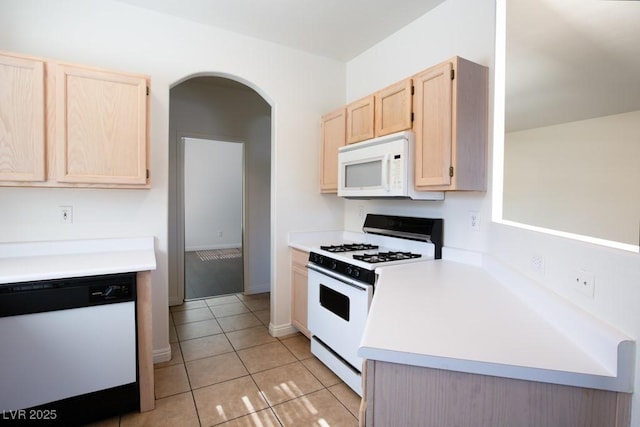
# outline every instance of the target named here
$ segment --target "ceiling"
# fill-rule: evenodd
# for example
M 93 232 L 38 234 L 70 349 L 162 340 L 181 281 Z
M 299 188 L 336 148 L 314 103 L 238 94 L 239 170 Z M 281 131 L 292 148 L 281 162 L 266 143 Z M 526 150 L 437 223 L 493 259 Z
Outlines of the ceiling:
M 556 0 L 507 0 L 506 63 L 506 123 L 507 131 L 521 130 L 640 110 L 640 1 Z
M 508 132 L 632 111 L 640 109 L 640 1 L 560 0 L 507 0 L 507 53 L 506 124 Z M 280 44 L 337 60 L 348 61 L 439 5 L 446 0 L 117 0 L 127 4 Z
M 258 38 L 334 59 L 348 61 L 439 5 L 446 0 L 179 0 L 117 0 L 124 3 Z

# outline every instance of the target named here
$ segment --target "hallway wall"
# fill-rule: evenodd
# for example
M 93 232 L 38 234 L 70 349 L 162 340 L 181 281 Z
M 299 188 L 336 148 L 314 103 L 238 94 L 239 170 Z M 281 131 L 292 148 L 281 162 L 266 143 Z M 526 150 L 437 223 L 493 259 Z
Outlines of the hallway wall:
M 270 226 L 271 120 L 271 108 L 259 95 L 249 88 L 220 86 L 216 84 L 217 78 L 201 77 L 185 81 L 170 90 L 170 110 L 169 179 L 171 184 L 169 195 L 169 220 L 170 228 L 170 242 L 176 243 L 180 237 L 175 234 L 175 225 L 178 218 L 180 203 L 177 199 L 177 186 L 181 184 L 178 174 L 178 145 L 182 136 L 245 142 L 246 214 L 246 242 L 245 293 L 270 292 Z M 169 244 L 169 305 L 182 304 L 179 291 L 181 284 L 176 244 Z
M 184 241 L 185 251 L 192 251 L 225 248 L 240 248 L 242 244 L 243 188 L 244 163 L 243 143 L 193 138 L 184 138 L 177 142 L 182 145 L 184 150 Z

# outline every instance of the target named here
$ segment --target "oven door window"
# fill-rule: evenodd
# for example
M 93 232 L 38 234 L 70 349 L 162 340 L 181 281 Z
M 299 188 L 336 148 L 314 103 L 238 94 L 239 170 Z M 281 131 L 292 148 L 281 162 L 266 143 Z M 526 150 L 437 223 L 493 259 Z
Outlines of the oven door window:
M 382 187 L 382 173 L 383 159 L 378 159 L 376 160 L 359 163 L 346 164 L 343 166 L 345 175 L 344 182 L 344 188 L 360 188 L 373 187 L 378 188 Z
M 324 285 L 320 284 L 320 305 L 343 319 L 348 322 L 350 313 L 350 301 L 348 297 Z

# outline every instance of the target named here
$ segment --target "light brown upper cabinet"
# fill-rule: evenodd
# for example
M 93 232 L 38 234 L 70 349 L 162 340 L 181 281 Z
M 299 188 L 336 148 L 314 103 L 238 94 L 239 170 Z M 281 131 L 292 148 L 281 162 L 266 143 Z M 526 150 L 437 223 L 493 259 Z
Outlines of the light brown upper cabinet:
M 363 141 L 374 137 L 374 95 L 371 95 L 354 102 L 346 105 L 346 140 L 347 144 Z
M 375 137 L 382 136 L 412 128 L 412 79 L 406 79 L 377 92 L 374 96 L 375 102 Z
M 347 105 L 347 144 L 358 142 L 404 130 L 411 129 L 412 97 L 412 79 L 406 79 L 364 98 Z
M 57 66 L 56 85 L 56 119 L 57 181 L 72 183 L 91 183 L 144 185 L 147 180 L 147 82 L 146 77 L 105 71 L 65 64 Z
M 45 107 L 44 62 L 40 60 L 6 54 L 0 54 L 0 181 L 36 182 L 45 180 Z
M 338 182 L 338 149 L 346 144 L 346 111 L 344 107 L 322 116 L 321 129 L 321 160 L 320 191 L 323 193 L 336 193 Z
M 415 93 L 413 99 L 413 110 L 415 117 L 413 128 L 416 135 L 415 156 L 415 189 L 428 191 L 459 190 L 486 191 L 487 135 L 487 68 L 464 59 L 456 57 L 450 60 L 430 68 L 414 76 Z
M 149 188 L 148 155 L 148 94 L 149 80 L 147 76 L 117 72 L 8 53 L 0 53 L 0 186 L 132 188 Z
M 337 192 L 337 148 L 345 143 L 343 139 L 334 138 L 342 127 L 346 108 L 346 144 L 353 143 L 409 129 L 415 133 L 415 188 L 419 191 L 486 191 L 488 108 L 488 68 L 459 57 L 455 57 L 348 105 L 343 109 L 323 116 L 322 156 L 323 168 L 321 183 L 321 192 Z

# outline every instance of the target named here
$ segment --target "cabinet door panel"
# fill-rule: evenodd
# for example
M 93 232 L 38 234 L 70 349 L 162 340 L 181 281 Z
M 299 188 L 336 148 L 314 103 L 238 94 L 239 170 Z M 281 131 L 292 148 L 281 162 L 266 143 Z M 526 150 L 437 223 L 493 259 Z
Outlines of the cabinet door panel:
M 449 173 L 452 159 L 452 87 L 451 72 L 453 68 L 451 63 L 448 62 L 432 68 L 414 77 L 415 92 L 414 97 L 414 112 L 415 116 L 414 129 L 416 133 L 415 166 L 415 183 L 416 187 L 425 186 L 448 185 L 452 182 Z
M 0 181 L 20 181 L 25 182 L 44 181 L 45 177 L 45 102 L 44 79 L 44 63 L 40 61 L 6 55 L 0 55 Z
M 374 137 L 374 96 L 372 95 L 352 103 L 346 106 L 347 112 L 347 144 L 363 141 Z
M 322 193 L 336 193 L 338 182 L 338 149 L 345 145 L 345 125 L 346 127 L 345 109 L 341 108 L 340 110 L 322 116 L 321 164 L 321 187 L 320 189 Z
M 292 303 L 291 307 L 292 311 L 292 323 L 301 333 L 310 338 L 310 334 L 307 327 L 308 311 L 307 284 L 308 274 L 306 264 L 309 254 L 299 250 L 291 249 L 291 269 Z
M 395 84 L 380 91 L 375 96 L 375 133 L 376 137 L 410 129 L 412 125 L 411 119 L 412 105 L 412 97 L 411 93 L 412 81 L 413 80 L 409 79 Z
M 63 182 L 119 184 L 146 184 L 147 161 L 146 157 L 147 131 L 146 112 L 147 108 L 146 79 L 136 76 L 100 71 L 65 65 L 58 65 L 56 86 L 57 112 L 57 180 Z
M 293 267 L 292 270 L 293 280 L 292 284 L 293 288 L 293 301 L 292 314 L 293 324 L 305 335 L 309 337 L 307 322 L 308 315 L 307 304 L 308 306 L 307 297 L 307 273 L 306 268 Z

